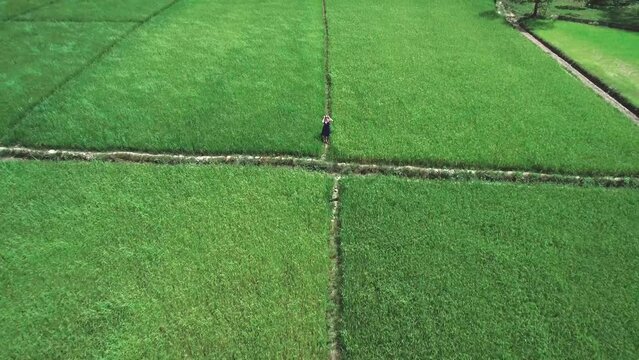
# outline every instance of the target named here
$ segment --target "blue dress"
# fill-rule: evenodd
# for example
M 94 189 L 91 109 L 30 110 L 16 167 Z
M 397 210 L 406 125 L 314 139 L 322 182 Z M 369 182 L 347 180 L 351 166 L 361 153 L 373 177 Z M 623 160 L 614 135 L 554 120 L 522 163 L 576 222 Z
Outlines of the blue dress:
M 331 133 L 331 126 L 330 122 L 326 123 L 323 123 L 322 134 L 323 137 L 329 137 Z

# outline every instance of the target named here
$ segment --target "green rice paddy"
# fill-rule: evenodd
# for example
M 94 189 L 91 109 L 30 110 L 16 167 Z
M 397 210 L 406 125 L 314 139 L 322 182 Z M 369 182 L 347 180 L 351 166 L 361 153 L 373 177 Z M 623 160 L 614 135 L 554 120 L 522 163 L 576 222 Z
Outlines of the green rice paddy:
M 344 327 L 346 359 L 430 358 L 632 358 L 638 353 L 639 317 L 639 193 L 634 190 L 614 190 L 552 186 L 527 186 L 503 184 L 410 181 L 381 177 L 368 179 L 356 178 L 344 181 L 342 196 L 342 224 Z
M 528 170 L 586 174 L 639 175 L 639 129 L 498 18 L 490 1 L 468 3 L 458 0 L 427 6 L 415 0 L 383 1 L 372 4 L 362 1 L 340 2 L 328 5 L 331 68 L 336 132 L 330 154 L 333 159 L 447 166 Z M 43 26 L 38 13 L 57 19 L 98 19 L 122 20 L 125 13 L 133 20 L 149 19 L 96 62 L 5 129 L 2 144 L 100 150 L 125 149 L 159 152 L 282 154 L 317 156 L 322 152 L 318 122 L 324 107 L 322 2 L 268 0 L 200 2 L 187 0 L 160 4 L 139 0 L 122 7 L 89 1 L 76 4 L 70 0 L 49 5 L 22 15 L 36 30 Z M 22 100 L 22 93 L 9 94 Z M 10 77 L 17 71 L 6 69 Z M 94 11 L 101 5 L 106 11 Z
M 331 180 L 323 175 L 286 170 L 228 167 L 208 167 L 76 163 L 0 162 L 0 234 L 0 358 L 249 358 L 259 354 L 265 358 L 324 358 L 329 354 L 326 327 L 329 210 L 328 199 Z
M 337 125 L 333 151 L 335 158 L 366 161 L 372 160 L 441 166 L 542 170 L 555 172 L 637 174 L 639 169 L 639 128 L 561 68 L 557 63 L 507 25 L 493 10 L 493 2 L 453 0 L 426 6 L 418 0 L 377 1 L 373 4 L 362 0 L 336 2 L 330 7 L 331 55 L 334 89 L 334 112 Z
M 17 19 L 24 20 L 35 20 L 66 21 L 70 20 L 79 21 L 140 21 L 144 20 L 167 5 L 171 4 L 175 0 L 138 0 L 132 1 L 110 0 L 59 0 L 17 17 Z
M 19 122 L 20 118 L 32 107 L 53 91 L 67 77 L 80 70 L 93 58 L 131 28 L 131 24 L 57 23 L 2 22 L 0 26 L 0 139 Z
M 13 18 L 31 10 L 44 6 L 52 2 L 52 0 L 0 0 L 0 20 L 8 19 Z
M 35 146 L 96 149 L 133 149 L 160 152 L 221 153 L 282 153 L 304 155 L 318 154 L 321 149 L 318 126 L 322 114 L 324 94 L 322 49 L 323 43 L 321 3 L 302 1 L 291 2 L 277 0 L 268 2 L 250 1 L 239 3 L 235 1 L 201 2 L 183 0 L 156 16 L 125 39 L 100 61 L 48 98 L 14 128 L 3 142 Z
M 407 180 L 391 176 L 342 174 L 336 197 L 331 164 L 286 159 L 309 170 L 272 167 L 264 158 L 239 159 L 232 165 L 164 165 L 157 163 L 108 163 L 104 154 L 87 162 L 0 159 L 0 359 L 139 358 L 282 358 L 327 359 L 335 347 L 343 359 L 408 358 L 638 358 L 639 352 L 639 193 L 636 188 L 609 189 L 593 186 L 527 185 L 496 182 Z M 494 10 L 494 1 L 326 0 L 327 19 L 323 19 L 323 0 L 55 0 L 0 0 L 0 146 L 187 154 L 295 155 L 336 162 L 408 164 L 475 169 L 537 171 L 584 175 L 639 176 L 639 128 L 507 24 Z M 635 34 L 558 23 L 535 30 L 625 94 L 632 94 Z M 330 146 L 324 148 L 319 137 L 325 106 L 332 107 L 334 121 Z M 606 177 L 606 184 L 625 183 Z M 545 179 L 537 173 L 530 182 Z
M 591 73 L 599 78 L 639 108 L 639 33 L 604 27 L 591 26 L 583 24 L 560 21 L 554 22 L 540 22 L 532 24 L 533 31 L 542 38 L 557 47 Z

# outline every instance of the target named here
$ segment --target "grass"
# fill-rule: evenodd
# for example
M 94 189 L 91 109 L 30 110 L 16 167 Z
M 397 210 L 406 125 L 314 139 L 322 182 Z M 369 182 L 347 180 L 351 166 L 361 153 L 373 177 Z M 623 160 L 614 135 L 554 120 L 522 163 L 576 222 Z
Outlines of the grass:
M 0 20 L 2 20 L 14 17 L 29 11 L 46 5 L 52 2 L 52 0 L 0 0 Z
M 639 26 L 639 2 L 635 1 L 635 3 L 627 6 L 619 7 L 612 7 L 592 8 L 586 7 L 584 1 L 574 0 L 554 0 L 546 11 L 545 16 L 549 17 L 561 15 L 584 20 L 601 21 L 624 25 L 630 25 Z M 518 3 L 512 0 L 507 2 L 510 9 L 517 15 L 521 17 L 532 14 L 533 10 L 534 4 L 529 2 Z
M 17 143 L 32 146 L 98 149 L 132 149 L 159 152 L 221 153 L 281 153 L 301 155 L 319 154 L 322 148 L 319 136 L 324 94 L 322 49 L 323 43 L 321 2 L 272 0 L 266 1 L 251 0 L 242 2 L 226 0 L 213 2 L 180 1 L 148 22 L 125 39 L 104 58 L 67 86 L 39 106 L 4 139 L 5 143 Z
M 384 177 L 347 179 L 344 183 L 342 194 L 343 291 L 345 359 L 402 358 L 636 358 L 639 354 L 639 242 L 639 193 L 631 190 L 502 184 L 410 181 Z
M 604 27 L 599 27 L 576 23 L 560 21 L 549 22 L 545 21 L 533 23 L 531 27 L 535 33 L 564 52 L 588 71 L 602 80 L 621 94 L 639 108 L 639 57 L 636 52 L 639 47 L 639 33 Z
M 125 24 L 89 24 L 67 23 L 41 23 L 5 22 L 0 24 L 0 95 L 2 101 L 0 108 L 0 138 L 8 132 L 8 128 L 15 124 L 25 111 L 38 102 L 60 84 L 65 78 L 84 66 L 93 57 L 132 26 Z
M 327 328 L 330 206 L 331 176 L 297 170 L 250 167 L 21 161 L 0 161 L 0 288 L 0 358 L 327 358 L 330 347 Z M 344 358 L 636 358 L 639 353 L 639 193 L 635 190 L 470 182 L 413 181 L 381 176 L 344 178 L 341 192 L 343 303 Z M 48 1 L 0 1 L 1 18 L 18 15 L 19 20 L 0 23 L 0 144 L 97 150 L 128 149 L 156 152 L 320 154 L 322 147 L 317 138 L 324 98 L 322 2 L 297 0 L 127 1 L 61 0 L 38 9 Z M 639 175 L 639 129 L 510 28 L 495 14 L 492 1 L 451 0 L 429 4 L 417 0 L 328 2 L 336 131 L 329 155 L 336 159 L 467 167 L 537 170 L 569 173 Z M 580 47 L 597 43 L 609 55 L 633 62 L 629 47 L 618 53 L 607 36 L 589 36 Z M 108 45 L 135 24 L 126 22 L 145 22 L 111 49 Z M 88 60 L 109 48 L 105 56 L 85 69 Z
M 27 20 L 64 20 L 87 21 L 141 21 L 145 19 L 156 11 L 171 3 L 174 0 L 129 0 L 125 1 L 117 0 L 61 0 L 18 17 L 18 19 Z
M 342 160 L 375 160 L 398 163 L 414 163 L 439 166 L 515 169 L 588 174 L 639 174 L 639 128 L 562 69 L 557 63 L 511 28 L 495 13 L 492 1 L 473 1 L 453 0 L 426 5 L 416 0 L 380 1 L 374 4 L 361 0 L 334 2 L 329 6 L 329 22 L 331 37 L 331 69 L 333 77 L 333 106 L 336 129 L 332 149 L 333 157 Z
M 328 354 L 326 314 L 327 307 L 329 203 L 331 179 L 320 174 L 280 169 L 144 165 L 95 163 L 13 162 L 0 162 L 0 186 L 5 190 L 0 199 L 0 358 L 241 358 L 263 357 L 268 358 L 326 358 Z

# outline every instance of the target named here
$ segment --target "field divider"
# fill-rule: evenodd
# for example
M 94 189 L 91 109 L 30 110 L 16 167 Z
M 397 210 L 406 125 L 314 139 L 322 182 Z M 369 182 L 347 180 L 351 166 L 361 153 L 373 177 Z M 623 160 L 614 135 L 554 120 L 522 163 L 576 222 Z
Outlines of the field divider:
M 325 88 L 325 115 L 328 115 L 332 117 L 332 78 L 330 70 L 329 48 L 330 44 L 329 29 L 327 11 L 327 0 L 322 0 L 323 23 L 324 29 L 324 66 Z
M 8 17 L 3 21 L 11 21 L 21 16 L 28 14 L 32 12 L 43 8 L 54 4 L 59 2 L 62 0 L 53 0 L 27 9 L 21 12 Z
M 554 54 L 567 63 L 584 77 L 592 84 L 594 84 L 597 88 L 622 107 L 620 110 L 627 116 L 632 119 L 635 123 L 639 125 L 639 108 L 631 103 L 626 97 L 609 86 L 602 80 L 587 70 L 564 52 L 530 30 L 526 24 L 520 24 L 523 30 L 527 32 L 531 36 L 538 42 L 542 44 Z M 611 104 L 617 107 L 615 103 Z M 600 94 L 605 99 L 607 98 Z
M 174 0 L 149 15 L 143 20 L 139 22 L 131 23 L 132 27 L 119 36 L 112 42 L 76 70 L 70 74 L 39 99 L 27 106 L 20 116 L 9 124 L 10 132 L 18 126 L 37 106 L 41 104 L 90 67 L 98 62 L 103 58 L 116 46 L 124 39 L 134 32 L 150 20 L 177 3 L 179 0 Z
M 584 85 L 592 90 L 607 102 L 633 121 L 637 125 L 639 125 L 639 117 L 630 109 L 623 104 L 624 100 L 619 100 L 614 97 L 603 88 L 597 84 L 594 76 L 590 74 L 579 66 L 579 69 L 572 64 L 578 64 L 566 55 L 559 51 L 529 30 L 519 22 L 516 16 L 506 8 L 502 1 L 497 1 L 497 9 L 498 13 L 502 14 L 508 23 L 514 28 L 523 36 L 538 47 L 563 67 L 567 71 L 581 81 Z
M 342 269 L 341 271 L 342 258 L 340 238 L 340 233 L 341 225 L 339 216 L 341 207 L 340 200 L 340 177 L 336 175 L 331 193 L 331 217 L 329 237 L 329 255 L 330 259 L 329 280 L 329 299 L 331 304 L 327 313 L 327 318 L 330 347 L 329 360 L 338 360 L 342 357 L 343 343 L 340 335 L 342 320 Z
M 130 19 L 126 20 L 113 20 L 115 19 L 107 20 L 92 20 L 70 19 L 11 19 L 7 20 L 3 20 L 6 22 L 23 23 L 93 23 L 97 24 L 104 23 L 102 24 L 113 23 L 130 23 L 132 24 L 137 23 L 141 23 L 145 20 L 134 20 Z
M 618 177 L 612 176 L 588 176 L 509 170 L 454 168 L 440 168 L 405 165 L 393 165 L 351 162 L 337 162 L 308 157 L 255 155 L 243 155 L 239 154 L 223 155 L 156 154 L 130 151 L 110 151 L 106 152 L 24 148 L 19 146 L 11 147 L 0 147 L 0 158 L 64 161 L 103 161 L 158 164 L 187 164 L 210 165 L 218 164 L 263 166 L 297 168 L 345 176 L 350 175 L 389 175 L 417 179 L 431 179 L 442 180 L 504 182 L 519 183 L 544 183 L 564 185 L 639 188 L 639 177 L 633 176 Z
M 327 10 L 327 0 L 322 0 L 322 11 L 324 34 L 324 52 L 323 56 L 324 60 L 324 75 L 325 87 L 324 110 L 324 115 L 332 116 L 332 77 L 330 71 L 329 46 L 330 42 L 328 21 Z M 326 160 L 330 149 L 330 144 L 324 144 L 321 156 L 321 160 Z

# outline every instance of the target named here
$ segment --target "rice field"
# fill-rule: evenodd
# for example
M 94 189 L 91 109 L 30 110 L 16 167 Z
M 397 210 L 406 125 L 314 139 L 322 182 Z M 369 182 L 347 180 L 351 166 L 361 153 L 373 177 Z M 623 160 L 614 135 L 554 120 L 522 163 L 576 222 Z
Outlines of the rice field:
M 531 24 L 531 28 L 536 34 L 562 51 L 588 71 L 600 79 L 631 102 L 635 106 L 639 108 L 639 55 L 637 55 L 639 47 L 639 33 L 604 27 L 591 26 L 583 24 L 560 21 L 552 22 L 539 22 Z
M 158 152 L 203 153 L 251 153 L 312 155 L 321 152 L 318 124 L 324 108 L 322 9 L 321 2 L 271 0 L 267 2 L 253 0 L 240 2 L 226 0 L 214 2 L 182 1 L 161 12 L 124 39 L 98 62 L 68 83 L 19 121 L 2 141 L 6 144 L 20 144 L 29 146 L 86 149 L 131 149 Z
M 154 13 L 171 4 L 175 0 L 136 0 L 132 1 L 110 0 L 60 0 L 58 1 L 47 1 L 47 5 L 25 13 L 15 18 L 19 20 L 52 21 L 113 21 L 128 22 L 142 21 L 153 15 Z
M 0 20 L 4 20 L 14 18 L 20 15 L 38 8 L 47 5 L 53 1 L 50 0 L 0 0 Z
M 343 314 L 345 358 L 353 359 L 424 358 L 632 358 L 638 353 L 639 315 L 636 310 L 639 304 L 639 192 L 632 190 L 455 182 L 413 181 L 379 177 L 344 180 L 342 194 Z
M 0 162 L 0 187 L 5 190 L 0 198 L 0 288 L 0 358 L 248 358 L 259 354 L 265 358 L 324 358 L 329 355 L 325 319 L 327 304 L 329 194 L 331 179 L 321 174 L 275 169 L 86 163 Z
M 513 29 L 495 11 L 493 1 L 332 0 L 0 0 L 0 223 L 0 358 L 200 358 L 384 359 L 389 358 L 637 358 L 639 354 L 639 191 L 639 128 Z M 610 72 L 612 60 L 633 64 L 634 34 L 556 23 L 554 27 L 540 26 L 538 32 L 629 95 L 634 72 Z M 334 117 L 330 144 L 322 145 L 320 120 L 327 111 Z M 10 158 L 13 145 L 39 149 L 38 154 L 19 148 L 20 159 Z M 400 168 L 380 165 L 416 165 L 449 169 Z M 416 179 L 424 173 L 447 180 Z M 181 155 L 223 155 L 212 158 Z M 78 150 L 73 154 L 49 149 Z
M 493 2 L 453 0 L 425 6 L 422 1 L 408 0 L 370 2 L 356 0 L 334 3 L 329 9 L 334 111 L 337 127 L 332 155 L 339 160 L 378 161 L 439 166 L 514 169 L 591 174 L 637 174 L 639 170 L 639 128 L 567 73 L 555 62 L 511 28 L 493 11 Z
M 336 160 L 359 161 L 605 175 L 639 175 L 639 130 L 619 112 L 604 102 L 511 28 L 493 10 L 492 1 L 466 2 L 458 0 L 427 6 L 416 0 L 383 1 L 372 4 L 362 1 L 340 2 L 328 5 L 329 53 L 335 133 L 329 156 Z M 42 95 L 33 110 L 17 112 L 0 141 L 7 145 L 103 150 L 130 150 L 208 154 L 286 154 L 318 157 L 322 152 L 318 122 L 325 110 L 322 2 L 268 0 L 199 2 L 191 0 L 155 3 L 142 0 L 128 2 L 126 6 L 105 3 L 65 0 L 20 15 L 18 23 L 28 25 L 37 32 L 52 21 L 87 22 L 101 28 L 108 25 L 135 26 L 135 30 L 71 80 L 62 83 L 52 96 Z M 36 64 L 15 70 L 6 65 L 6 78 L 22 71 L 38 71 Z M 25 95 L 10 87 L 5 90 L 9 97 L 23 100 Z M 44 55 L 41 61 L 57 65 L 60 60 Z
M 0 96 L 1 100 L 0 113 L 0 140 L 8 133 L 10 129 L 18 123 L 25 112 L 35 105 L 44 97 L 53 92 L 64 79 L 79 71 L 103 50 L 133 26 L 129 24 L 52 23 L 33 24 L 25 22 L 0 22 Z

